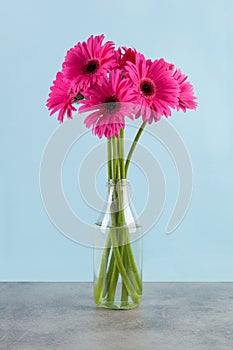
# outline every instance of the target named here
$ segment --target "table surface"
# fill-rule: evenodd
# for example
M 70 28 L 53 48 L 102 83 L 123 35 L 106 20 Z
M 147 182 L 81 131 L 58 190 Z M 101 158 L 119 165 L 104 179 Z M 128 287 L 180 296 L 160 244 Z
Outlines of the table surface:
M 0 349 L 35 350 L 49 349 L 64 350 L 103 350 L 107 349 L 111 350 L 152 350 L 156 349 L 161 350 L 233 350 L 233 283 L 145 283 L 142 303 L 137 309 L 129 310 L 112 310 L 97 308 L 94 303 L 92 296 L 92 284 L 90 283 L 2 282 L 0 286 Z

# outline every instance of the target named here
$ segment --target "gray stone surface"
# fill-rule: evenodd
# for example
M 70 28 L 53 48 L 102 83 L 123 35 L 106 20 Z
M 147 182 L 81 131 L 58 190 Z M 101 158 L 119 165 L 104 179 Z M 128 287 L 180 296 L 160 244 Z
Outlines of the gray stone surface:
M 145 283 L 143 301 L 139 308 L 127 311 L 111 310 L 96 308 L 92 298 L 92 284 L 88 283 L 0 283 L 0 350 L 40 350 L 44 349 L 69 350 L 103 350 L 107 349 L 112 350 L 152 350 L 156 349 L 161 350 L 233 350 L 233 283 Z

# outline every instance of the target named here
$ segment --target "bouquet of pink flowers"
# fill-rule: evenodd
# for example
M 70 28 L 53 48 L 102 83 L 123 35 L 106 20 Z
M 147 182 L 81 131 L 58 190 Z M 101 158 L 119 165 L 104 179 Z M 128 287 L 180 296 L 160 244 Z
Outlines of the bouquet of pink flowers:
M 180 69 L 176 69 L 173 64 L 167 62 L 162 58 L 154 60 L 148 59 L 134 49 L 123 47 L 116 49 L 112 41 L 104 42 L 104 35 L 91 36 L 86 42 L 79 42 L 67 52 L 61 71 L 57 73 L 47 101 L 47 106 L 52 115 L 58 111 L 58 120 L 62 123 L 66 115 L 70 120 L 79 105 L 78 111 L 89 113 L 84 122 L 87 128 L 92 128 L 92 132 L 100 138 L 107 137 L 109 194 L 111 215 L 107 226 L 106 245 L 102 252 L 99 266 L 96 272 L 94 291 L 96 303 L 101 306 L 119 308 L 126 308 L 133 307 L 140 303 L 142 291 L 142 279 L 140 270 L 136 262 L 130 238 L 130 226 L 127 222 L 124 205 L 125 185 L 131 158 L 139 138 L 146 125 L 160 120 L 162 116 L 171 117 L 171 109 L 181 110 L 185 113 L 187 109 L 196 109 L 197 105 L 192 86 Z M 142 124 L 137 133 L 127 158 L 124 154 L 124 138 L 125 118 L 135 119 L 142 118 Z M 120 280 L 121 286 L 121 296 L 117 297 L 117 286 Z

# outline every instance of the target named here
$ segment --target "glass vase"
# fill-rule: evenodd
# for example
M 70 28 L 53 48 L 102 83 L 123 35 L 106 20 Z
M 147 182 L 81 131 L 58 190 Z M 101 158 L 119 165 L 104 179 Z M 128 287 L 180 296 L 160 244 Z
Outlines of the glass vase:
M 120 180 L 115 184 L 111 179 L 108 183 L 108 194 L 106 207 L 102 216 L 96 224 L 100 233 L 105 236 L 105 248 L 94 247 L 94 296 L 96 304 L 100 307 L 115 309 L 129 309 L 134 308 L 140 304 L 142 293 L 142 238 L 140 234 L 141 228 L 136 216 L 134 208 L 131 199 L 130 183 L 126 180 Z

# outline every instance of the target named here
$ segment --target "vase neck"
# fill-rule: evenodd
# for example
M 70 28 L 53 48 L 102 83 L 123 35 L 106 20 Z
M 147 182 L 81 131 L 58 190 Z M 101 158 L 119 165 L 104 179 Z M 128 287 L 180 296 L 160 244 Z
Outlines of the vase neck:
M 120 179 L 116 181 L 112 179 L 110 179 L 109 181 L 108 179 L 107 186 L 110 187 L 128 187 L 129 189 L 130 185 L 130 182 L 126 179 Z
M 129 228 L 130 232 L 136 231 L 139 226 L 137 215 L 134 208 L 132 201 L 132 187 L 130 186 L 130 182 L 125 179 L 122 179 L 116 182 L 109 180 L 107 184 L 108 188 L 108 194 L 105 208 L 100 217 L 97 224 L 104 229 L 115 226 L 123 227 L 122 226 Z

